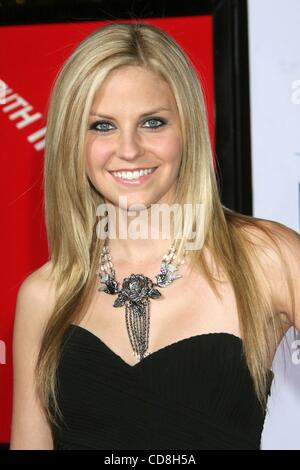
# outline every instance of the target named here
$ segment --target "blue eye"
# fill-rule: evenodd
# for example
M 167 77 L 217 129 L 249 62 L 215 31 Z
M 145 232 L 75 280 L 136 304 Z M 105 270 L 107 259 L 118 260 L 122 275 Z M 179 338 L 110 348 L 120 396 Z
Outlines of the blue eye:
M 160 124 L 155 126 L 145 126 L 153 130 L 155 130 L 161 127 L 166 124 L 166 121 L 161 119 L 162 118 L 157 119 L 159 118 L 151 118 L 144 122 L 153 123 L 157 122 L 155 123 L 159 122 L 158 123 L 160 122 Z
M 110 122 L 106 121 L 96 121 L 95 123 L 91 124 L 90 129 L 92 130 L 96 130 L 102 133 L 105 133 L 109 131 L 114 127 Z M 155 118 L 153 117 L 143 122 L 146 123 L 150 123 L 150 126 L 144 126 L 147 128 L 154 131 L 166 124 L 165 120 L 161 118 Z M 158 125 L 152 125 L 156 123 L 157 124 L 158 122 Z
M 111 124 L 109 122 L 105 121 L 97 121 L 91 125 L 90 129 L 97 130 L 101 132 L 108 132 L 110 129 L 106 126 L 111 126 Z M 105 126 L 107 127 L 98 128 L 98 126 Z

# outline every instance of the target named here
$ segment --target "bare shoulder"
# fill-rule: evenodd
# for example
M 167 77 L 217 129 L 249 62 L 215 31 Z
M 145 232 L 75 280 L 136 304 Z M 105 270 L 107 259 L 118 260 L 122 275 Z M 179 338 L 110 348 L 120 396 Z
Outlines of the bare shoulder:
M 48 317 L 51 313 L 55 302 L 55 289 L 52 268 L 52 261 L 47 261 L 46 263 L 26 277 L 19 288 L 17 297 L 16 314 L 20 316 L 26 311 L 26 317 L 36 321 L 41 324 L 47 321 Z
M 256 252 L 260 260 L 261 264 L 273 287 L 274 305 L 277 305 L 277 312 L 284 313 L 289 317 L 290 322 L 299 330 L 300 328 L 300 298 L 299 294 L 300 290 L 300 234 L 294 230 L 278 222 L 265 219 L 255 219 L 258 223 L 243 227 L 247 234 L 251 243 L 255 246 Z M 288 279 L 292 289 L 292 293 L 295 297 L 295 301 L 294 312 L 292 312 L 291 293 L 288 287 Z
M 32 294 L 34 291 L 37 295 L 42 290 L 44 294 L 48 289 L 50 292 L 53 282 L 53 276 L 52 272 L 53 266 L 51 259 L 44 264 L 40 267 L 27 276 L 22 283 L 19 290 L 19 294 L 30 290 Z
M 275 221 L 264 219 L 254 219 L 255 222 L 250 225 L 245 224 L 242 228 L 247 234 L 248 238 L 255 247 L 259 255 L 268 266 L 273 268 L 269 274 L 276 273 L 276 268 L 280 268 L 281 274 L 285 264 L 289 268 L 293 269 L 294 260 L 300 261 L 300 234 L 285 225 Z

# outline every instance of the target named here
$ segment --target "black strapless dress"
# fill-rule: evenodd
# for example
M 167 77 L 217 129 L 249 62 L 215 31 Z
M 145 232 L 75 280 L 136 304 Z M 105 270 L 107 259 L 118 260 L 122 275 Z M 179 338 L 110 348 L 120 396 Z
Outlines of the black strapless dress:
M 251 377 L 242 354 L 242 339 L 230 333 L 212 333 L 196 335 L 171 344 L 147 356 L 132 367 L 109 348 L 96 336 L 85 328 L 72 324 L 67 329 L 63 340 L 61 357 L 58 368 L 58 402 L 64 417 L 64 423 L 60 422 L 61 428 L 52 426 L 54 449 L 156 450 L 249 449 L 259 449 L 265 414 L 256 397 Z M 269 394 L 274 373 L 268 370 Z

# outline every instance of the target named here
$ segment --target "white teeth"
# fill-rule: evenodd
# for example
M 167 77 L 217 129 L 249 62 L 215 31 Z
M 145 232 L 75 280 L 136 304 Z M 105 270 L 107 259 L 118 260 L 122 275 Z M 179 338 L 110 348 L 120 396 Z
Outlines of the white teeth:
M 131 171 L 123 172 L 112 172 L 114 175 L 127 180 L 137 179 L 142 176 L 146 175 L 154 171 L 154 168 L 148 168 L 150 169 L 140 170 L 141 171 L 136 170 L 132 172 Z

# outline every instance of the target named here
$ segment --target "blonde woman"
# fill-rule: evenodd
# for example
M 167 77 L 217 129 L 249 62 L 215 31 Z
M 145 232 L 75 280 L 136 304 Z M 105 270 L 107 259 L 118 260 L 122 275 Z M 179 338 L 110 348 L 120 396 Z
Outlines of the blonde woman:
M 276 348 L 291 324 L 300 330 L 300 235 L 277 222 L 248 217 L 234 212 L 221 205 L 214 171 L 202 92 L 195 72 L 186 55 L 171 37 L 156 27 L 137 22 L 109 24 L 97 30 L 81 43 L 62 67 L 53 90 L 48 114 L 45 161 L 45 208 L 50 260 L 24 280 L 18 293 L 14 331 L 14 396 L 11 449 L 259 449 L 268 398 L 273 377 L 271 367 Z M 174 225 L 167 238 L 159 223 L 155 237 L 132 237 L 132 226 L 154 206 L 169 207 L 174 204 L 180 207 L 188 203 L 193 208 L 179 237 L 179 225 Z M 125 236 L 99 236 L 99 208 L 105 204 L 114 210 L 106 213 L 106 228 L 126 226 Z M 187 242 L 201 230 L 202 244 L 195 249 L 187 249 Z M 197 204 L 202 207 L 202 226 L 197 225 Z M 148 216 L 143 228 L 150 228 L 152 221 Z

